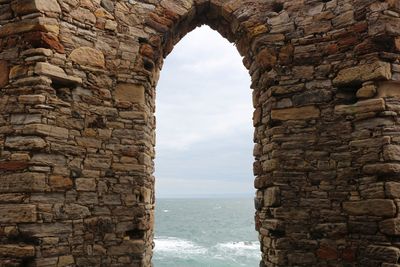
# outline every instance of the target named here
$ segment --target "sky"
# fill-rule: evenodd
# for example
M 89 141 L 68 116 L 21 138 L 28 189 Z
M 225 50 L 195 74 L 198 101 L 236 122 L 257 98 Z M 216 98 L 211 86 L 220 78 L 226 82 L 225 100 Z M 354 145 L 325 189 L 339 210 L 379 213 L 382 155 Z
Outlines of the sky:
M 175 47 L 171 54 L 166 58 L 157 87 L 156 110 L 157 122 L 156 163 L 155 167 L 156 187 L 156 198 L 166 198 L 224 196 L 254 196 L 252 168 L 253 160 L 252 152 L 253 148 L 252 105 L 249 74 L 243 65 L 241 56 L 233 45 L 207 26 L 203 26 L 194 30 L 183 38 Z

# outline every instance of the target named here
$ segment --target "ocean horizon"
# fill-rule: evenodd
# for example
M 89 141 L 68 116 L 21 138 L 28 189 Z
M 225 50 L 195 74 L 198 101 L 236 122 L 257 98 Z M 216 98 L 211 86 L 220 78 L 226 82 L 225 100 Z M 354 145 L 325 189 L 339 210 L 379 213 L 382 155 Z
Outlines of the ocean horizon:
M 155 244 L 153 262 L 155 267 L 217 267 L 258 266 L 261 258 L 260 246 L 254 224 L 254 217 L 255 211 L 253 198 L 245 194 L 235 194 L 235 198 L 231 195 L 199 195 L 188 198 L 183 196 L 165 197 L 159 197 L 156 201 Z

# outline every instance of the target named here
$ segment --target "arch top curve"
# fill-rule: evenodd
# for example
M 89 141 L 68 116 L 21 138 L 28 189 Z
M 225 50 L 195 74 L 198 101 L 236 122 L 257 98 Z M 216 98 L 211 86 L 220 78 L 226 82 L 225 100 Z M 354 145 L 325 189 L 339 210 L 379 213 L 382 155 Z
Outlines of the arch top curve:
M 236 45 L 239 52 L 242 56 L 248 55 L 248 50 L 252 36 L 255 32 L 262 33 L 268 29 L 264 26 L 267 22 L 267 17 L 262 18 L 258 15 L 273 9 L 273 5 L 269 1 L 265 2 L 250 0 L 246 1 L 228 0 L 181 0 L 177 1 L 167 0 L 162 0 L 150 14 L 145 23 L 150 27 L 155 30 L 156 34 L 160 36 L 160 51 L 162 56 L 165 57 L 171 52 L 175 44 L 189 32 L 201 25 L 207 25 L 218 32 L 225 38 Z

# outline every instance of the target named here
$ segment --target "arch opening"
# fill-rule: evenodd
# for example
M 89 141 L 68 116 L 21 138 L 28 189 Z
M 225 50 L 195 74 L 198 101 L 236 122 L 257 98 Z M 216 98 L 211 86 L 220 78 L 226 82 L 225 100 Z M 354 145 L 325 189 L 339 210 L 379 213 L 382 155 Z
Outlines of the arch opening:
M 168 57 L 161 74 L 161 78 L 157 86 L 157 108 L 156 183 L 156 210 L 155 245 L 153 262 L 158 266 L 173 266 L 167 263 L 184 264 L 191 259 L 191 266 L 223 266 L 235 266 L 240 263 L 248 266 L 257 266 L 261 257 L 257 233 L 254 228 L 253 183 L 252 167 L 253 127 L 249 127 L 253 110 L 251 102 L 250 83 L 248 73 L 243 67 L 241 59 L 233 46 L 229 44 L 216 32 L 207 27 L 203 27 L 192 32 L 182 40 Z

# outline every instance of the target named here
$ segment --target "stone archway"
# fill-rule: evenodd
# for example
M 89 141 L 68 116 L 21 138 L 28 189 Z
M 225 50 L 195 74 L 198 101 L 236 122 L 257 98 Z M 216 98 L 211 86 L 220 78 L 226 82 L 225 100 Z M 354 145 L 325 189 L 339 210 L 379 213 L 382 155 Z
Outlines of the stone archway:
M 206 23 L 237 45 L 252 78 L 254 106 L 255 148 L 256 225 L 260 234 L 263 266 L 398 266 L 400 251 L 396 244 L 398 235 L 399 163 L 398 117 L 399 43 L 399 1 L 336 0 L 326 1 L 290 1 L 182 0 L 140 1 L 6 0 L 0 2 L 0 62 L 1 112 L 0 213 L 0 262 L 7 266 L 151 266 L 154 193 L 153 163 L 154 153 L 154 100 L 156 81 L 164 58 L 180 38 L 199 24 Z

